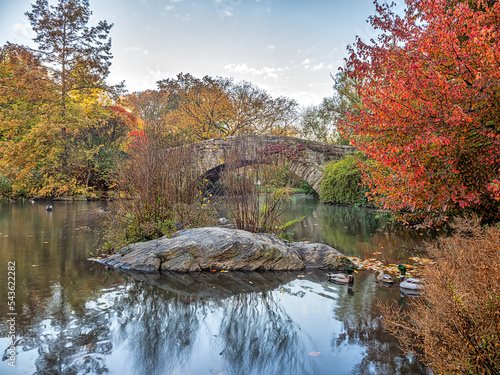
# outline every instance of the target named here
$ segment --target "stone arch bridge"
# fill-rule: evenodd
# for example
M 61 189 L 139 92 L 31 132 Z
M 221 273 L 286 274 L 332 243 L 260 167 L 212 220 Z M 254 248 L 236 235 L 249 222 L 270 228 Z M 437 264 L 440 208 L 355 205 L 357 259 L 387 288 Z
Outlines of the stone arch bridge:
M 205 178 L 214 181 L 218 179 L 221 172 L 229 166 L 236 167 L 261 163 L 271 163 L 283 166 L 287 164 L 289 169 L 318 191 L 323 174 L 325 164 L 332 160 L 339 159 L 353 152 L 355 147 L 328 144 L 284 136 L 266 135 L 244 135 L 213 139 L 190 145 L 192 151 L 202 170 L 206 171 Z

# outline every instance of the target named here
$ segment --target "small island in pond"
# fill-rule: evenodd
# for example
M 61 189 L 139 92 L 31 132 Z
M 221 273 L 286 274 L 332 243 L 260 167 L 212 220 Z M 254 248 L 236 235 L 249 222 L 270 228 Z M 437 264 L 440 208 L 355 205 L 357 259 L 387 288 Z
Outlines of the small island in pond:
M 299 242 L 289 243 L 270 234 L 258 233 L 251 233 L 243 230 L 213 227 L 180 230 L 175 233 L 172 238 L 164 237 L 159 239 L 131 244 L 123 248 L 117 253 L 106 258 L 92 260 L 115 268 L 150 273 L 173 271 L 185 272 L 207 270 L 245 270 L 250 271 L 263 270 L 299 270 L 307 268 L 312 269 L 338 270 L 345 269 L 353 265 L 349 259 L 338 251 L 324 244 Z

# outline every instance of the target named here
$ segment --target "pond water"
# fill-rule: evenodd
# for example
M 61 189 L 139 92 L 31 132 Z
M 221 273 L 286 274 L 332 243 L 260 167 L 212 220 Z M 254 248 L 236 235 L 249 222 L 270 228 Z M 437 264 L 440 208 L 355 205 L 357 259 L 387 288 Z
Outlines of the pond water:
M 378 285 L 372 272 L 359 272 L 352 287 L 337 285 L 328 282 L 324 271 L 282 272 L 245 272 L 145 275 L 123 273 L 86 260 L 98 240 L 95 212 L 104 208 L 101 202 L 53 202 L 53 212 L 46 212 L 43 202 L 0 205 L 0 266 L 6 280 L 8 263 L 15 263 L 15 306 L 9 305 L 7 281 L 0 284 L 0 348 L 2 355 L 0 374 L 260 374 L 428 374 L 427 370 L 415 359 L 400 352 L 396 340 L 385 332 L 380 322 L 377 301 L 389 301 L 402 305 L 407 302 L 397 288 L 388 288 Z M 366 257 L 376 251 L 383 251 L 382 259 L 396 261 L 418 254 L 422 241 L 432 234 L 380 229 L 388 219 L 384 213 L 371 210 L 322 205 L 308 199 L 297 201 L 288 217 L 307 216 L 294 227 L 297 238 L 327 243 L 350 255 Z M 17 341 L 14 367 L 9 366 L 9 319 L 13 319 Z
M 383 253 L 376 257 L 387 264 L 394 263 L 407 262 L 409 257 L 421 255 L 424 249 L 424 243 L 430 241 L 440 234 L 440 229 L 434 230 L 413 230 L 397 225 L 391 224 L 391 217 L 389 213 L 378 210 L 357 207 L 328 205 L 319 203 L 309 196 L 297 195 L 294 203 L 283 216 L 285 222 L 300 217 L 305 218 L 291 227 L 292 232 L 295 239 L 328 244 L 346 255 L 366 259 L 375 257 L 372 253 L 379 252 Z

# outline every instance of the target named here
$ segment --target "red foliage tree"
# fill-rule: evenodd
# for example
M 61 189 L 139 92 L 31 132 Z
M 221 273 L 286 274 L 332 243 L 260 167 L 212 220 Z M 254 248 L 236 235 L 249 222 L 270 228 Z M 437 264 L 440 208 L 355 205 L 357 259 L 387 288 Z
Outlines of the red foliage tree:
M 479 212 L 485 221 L 500 221 L 498 178 L 500 171 L 500 3 L 496 1 L 420 0 L 407 0 L 404 16 L 395 15 L 390 5 L 376 5 L 376 15 L 370 18 L 370 23 L 381 32 L 376 40 L 366 44 L 358 38 L 354 46 L 350 47 L 345 73 L 355 82 L 362 101 L 361 111 L 351 114 L 342 126 L 352 143 L 374 160 L 365 176 L 371 188 L 371 196 L 383 207 L 394 211 L 404 220 L 425 225 L 435 225 L 445 222 L 450 214 L 467 211 Z

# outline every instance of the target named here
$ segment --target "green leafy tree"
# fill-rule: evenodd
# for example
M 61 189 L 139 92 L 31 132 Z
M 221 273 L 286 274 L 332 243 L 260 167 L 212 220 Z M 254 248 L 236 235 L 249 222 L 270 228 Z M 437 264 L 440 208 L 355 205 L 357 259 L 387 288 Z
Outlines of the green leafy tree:
M 333 88 L 335 93 L 334 97 L 335 101 L 329 105 L 329 109 L 335 114 L 336 123 L 348 119 L 353 121 L 360 116 L 360 111 L 362 110 L 363 106 L 362 98 L 358 90 L 360 79 L 349 74 L 350 72 L 349 68 L 345 68 L 334 76 L 332 76 L 334 83 Z
M 321 104 L 316 106 L 309 106 L 303 111 L 301 121 L 301 136 L 307 139 L 327 143 L 335 143 L 339 135 L 336 129 L 335 120 L 335 114 L 333 108 L 337 98 L 331 97 L 329 98 L 324 98 Z
M 86 189 L 91 188 L 101 190 L 108 190 L 116 181 L 116 176 L 114 172 L 115 164 L 123 158 L 122 146 L 125 142 L 127 133 L 136 127 L 136 118 L 121 107 L 115 106 L 98 106 L 91 116 L 81 116 L 86 126 L 80 126 L 78 130 L 72 133 L 71 140 L 69 144 L 70 154 L 71 175 L 75 177 L 79 185 Z
M 99 21 L 97 26 L 93 27 L 87 26 L 91 13 L 88 0 L 59 0 L 56 6 L 49 6 L 47 0 L 38 0 L 32 6 L 32 11 L 26 13 L 37 36 L 33 39 L 38 45 L 37 52 L 42 60 L 50 67 L 52 79 L 60 86 L 60 104 L 64 115 L 67 103 L 76 95 L 96 89 L 100 89 L 106 92 L 112 92 L 111 87 L 105 84 L 105 80 L 109 73 L 110 60 L 112 56 L 110 52 L 111 40 L 108 35 L 113 24 L 109 24 L 105 21 Z
M 334 85 L 333 84 L 334 95 L 323 99 L 322 103 L 316 106 L 309 106 L 303 111 L 300 123 L 301 127 L 301 136 L 307 139 L 328 143 L 333 143 L 343 145 L 349 144 L 349 140 L 345 137 L 349 134 L 342 134 L 339 130 L 339 123 L 345 120 L 348 114 L 354 118 L 354 114 L 359 113 L 361 106 L 361 100 L 356 89 L 355 81 L 343 72 L 339 72 L 333 77 Z

